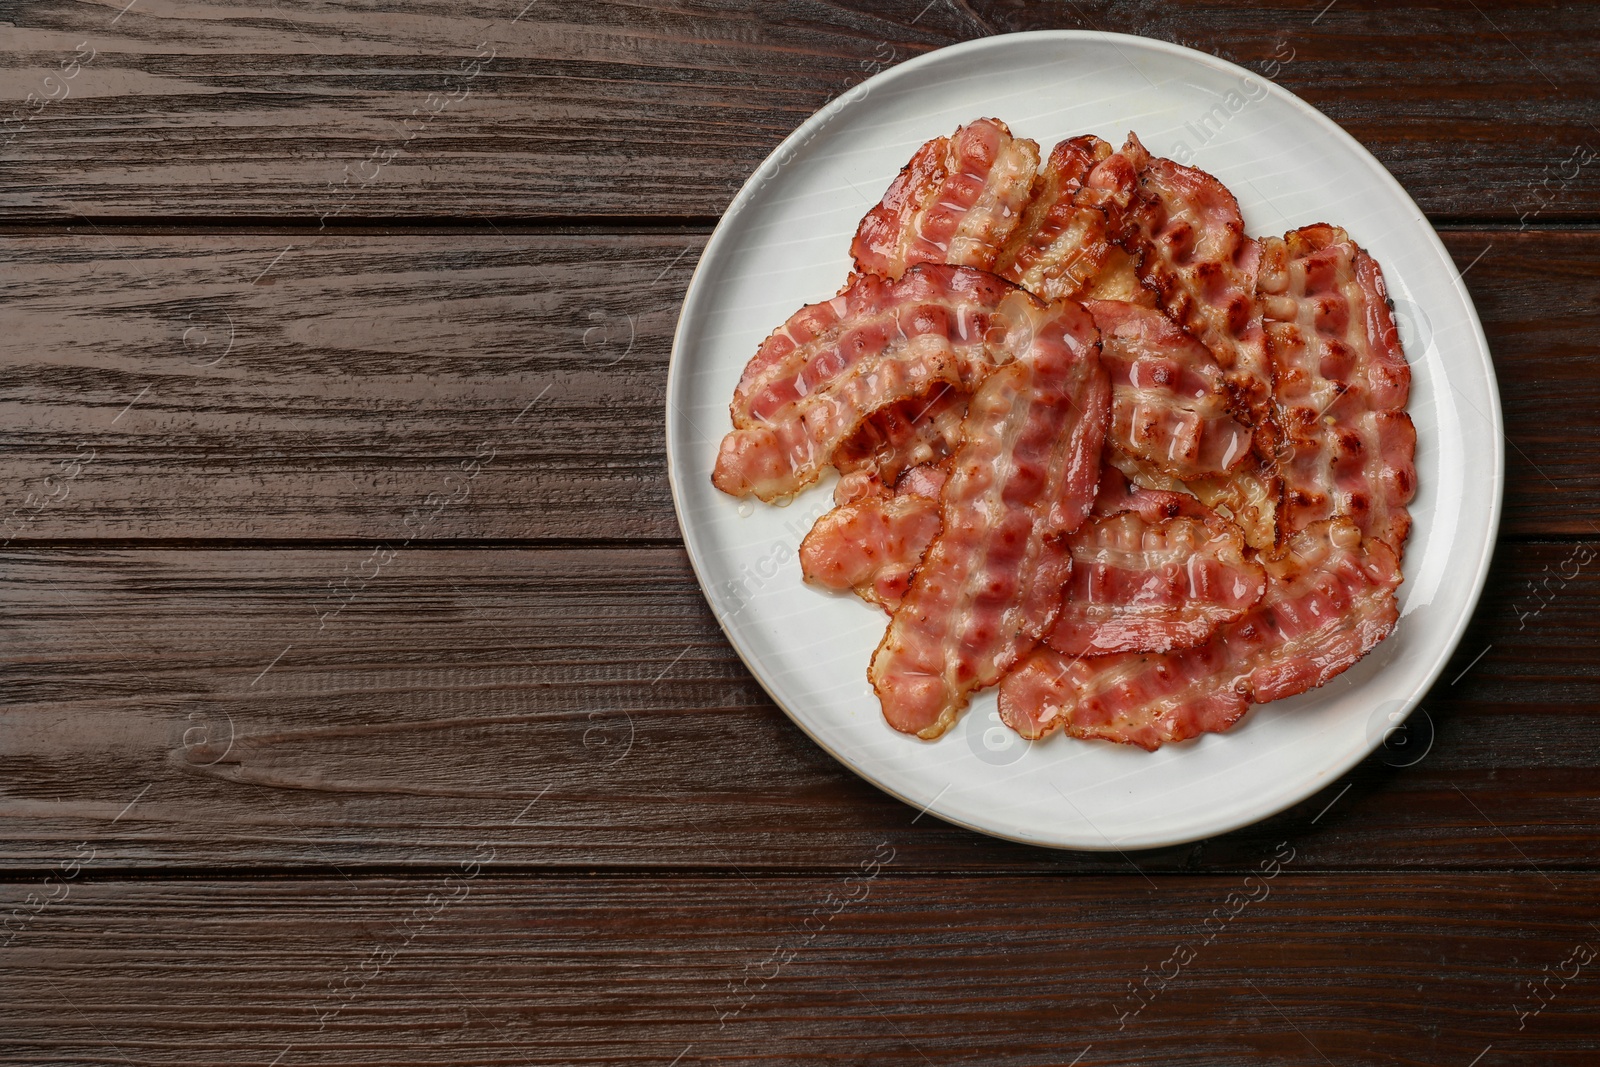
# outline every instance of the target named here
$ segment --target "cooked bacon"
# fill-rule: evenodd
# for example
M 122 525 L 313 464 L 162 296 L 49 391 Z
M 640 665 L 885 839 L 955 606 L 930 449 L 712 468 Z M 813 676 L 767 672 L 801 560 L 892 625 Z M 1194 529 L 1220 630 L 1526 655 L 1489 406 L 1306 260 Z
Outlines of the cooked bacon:
M 1216 178 L 1202 171 L 1152 156 L 1131 132 L 1125 145 L 1106 162 L 1121 160 L 1137 175 L 1137 192 L 1116 236 L 1139 255 L 1140 280 L 1159 294 L 1162 309 L 1210 349 L 1224 373 L 1230 393 L 1232 415 L 1250 426 L 1255 459 L 1227 473 L 1189 480 L 1189 487 L 1213 506 L 1226 509 L 1245 531 L 1249 545 L 1268 555 L 1279 552 L 1283 536 L 1276 530 L 1276 511 L 1281 489 L 1272 458 L 1280 440 L 1272 401 L 1273 381 L 1255 292 L 1261 252 L 1259 243 L 1247 237 L 1236 199 Z
M 852 248 L 857 270 L 896 278 L 910 265 L 927 262 L 974 266 L 997 273 L 1045 299 L 1119 299 L 1155 307 L 1156 295 L 1138 280 L 1136 258 L 1111 239 L 1134 195 L 1137 177 L 1129 163 L 1100 138 L 1087 134 L 1060 142 L 1041 167 L 1035 142 L 1013 139 L 1002 122 L 984 119 L 923 145 L 860 225 Z
M 1110 516 L 1091 518 L 1070 540 L 1074 567 L 1064 595 L 1062 612 L 1045 643 L 1066 655 L 1098 655 L 1134 651 L 1161 652 L 1200 645 L 1222 624 L 1238 618 L 1263 595 L 1265 571 L 1243 556 L 1244 541 L 1237 527 L 1213 515 L 1210 521 L 1184 515 L 1153 521 L 1135 510 Z
M 936 138 L 924 144 L 892 183 L 882 200 L 861 222 L 851 247 L 858 271 L 898 279 L 907 268 L 919 263 L 946 263 L 993 270 L 1002 248 L 1012 239 L 1021 224 L 1039 166 L 1038 144 L 1030 140 L 1013 138 L 1005 124 L 995 119 L 982 119 L 957 129 L 953 136 Z
M 1245 235 L 1243 220 L 1236 199 L 1219 180 L 1203 171 L 1150 155 L 1131 132 L 1121 153 L 1138 174 L 1138 196 L 1127 214 L 1123 234 L 1141 253 L 1140 275 L 1160 296 L 1162 309 L 1210 348 L 1239 395 L 1240 403 L 1254 426 L 1271 422 L 1272 378 L 1255 297 L 1260 244 Z
M 713 475 L 714 485 L 733 496 L 755 495 L 766 502 L 786 497 L 814 482 L 840 445 L 855 433 L 865 418 L 895 403 L 930 394 L 941 382 L 968 391 L 994 367 L 1009 361 L 1026 338 L 1006 324 L 1031 314 L 1038 301 L 997 277 L 978 270 L 940 265 L 915 266 L 897 283 L 870 275 L 857 276 L 836 298 L 804 308 L 766 340 L 744 371 L 730 410 L 735 428 L 722 442 Z
M 1241 528 L 1247 544 L 1266 557 L 1281 555 L 1282 547 L 1276 526 L 1280 487 L 1279 479 L 1272 473 L 1273 467 L 1252 452 L 1243 465 L 1226 475 L 1204 477 L 1185 481 L 1176 478 L 1137 458 L 1116 452 L 1108 459 L 1136 485 L 1158 491 L 1192 495 L 1207 507 L 1216 510 Z
M 1261 597 L 1265 572 L 1241 555 L 1239 530 L 1188 492 L 1150 489 L 1133 484 L 1111 463 L 1104 464 L 1091 519 L 1070 538 L 1075 567 L 1055 630 L 1045 640 L 1054 647 L 1074 655 L 1108 653 L 1114 651 L 1163 651 L 1195 645 L 1205 640 L 1221 622 L 1232 620 Z M 1179 537 L 1196 542 L 1201 550 L 1192 571 L 1183 556 L 1164 555 L 1166 530 L 1179 529 Z M 1114 559 L 1102 550 L 1108 535 L 1126 548 Z M 1176 576 L 1171 565 L 1182 561 L 1182 570 Z M 1109 573 L 1096 583 L 1101 566 Z
M 1100 654 L 1130 650 L 1163 651 L 1200 644 L 1223 622 L 1235 618 L 1261 596 L 1264 578 L 1261 568 L 1241 557 L 1242 539 L 1237 529 L 1190 495 L 1132 488 L 1114 467 L 1104 466 L 1092 518 L 1068 538 L 1075 567 L 1063 596 L 1062 612 L 1047 642 L 1068 654 Z M 911 576 L 943 524 L 936 501 L 948 473 L 941 466 L 923 465 L 907 471 L 891 494 L 874 478 L 835 495 L 840 506 L 820 518 L 801 546 L 800 557 L 806 581 L 838 591 L 850 591 L 893 612 L 905 594 Z
M 908 469 L 891 492 L 874 478 L 842 501 L 836 490 L 837 507 L 820 517 L 802 542 L 799 554 L 805 581 L 840 592 L 850 591 L 892 613 L 899 605 L 909 587 L 912 574 L 941 527 L 939 496 L 949 471 L 939 465 L 927 464 Z
M 1060 727 L 1073 736 L 1126 742 L 1152 750 L 1160 745 L 1230 728 L 1253 703 L 1264 703 L 1316 688 L 1350 667 L 1392 631 L 1398 617 L 1395 592 L 1401 580 L 1397 555 L 1381 541 L 1363 538 L 1353 522 L 1341 519 L 1315 523 L 1292 538 L 1282 559 L 1264 562 L 1269 580 L 1261 600 L 1236 621 L 1224 624 L 1208 642 L 1195 648 L 1159 654 L 1134 653 L 1070 659 L 1049 648 L 1039 649 L 1001 685 L 1000 717 L 1025 737 L 1038 738 Z
M 1162 654 L 1125 653 L 1109 656 L 1069 658 L 1047 647 L 1036 650 L 1000 684 L 999 711 L 1001 719 L 1025 738 L 1038 739 L 1059 728 L 1074 737 L 1095 738 L 1137 745 L 1151 752 L 1165 743 L 1189 739 L 1203 733 L 1227 731 L 1248 709 L 1250 700 L 1231 686 L 1237 672 L 1225 644 L 1215 635 L 1210 641 L 1190 649 Z
M 1340 229 L 1320 224 L 1260 243 L 1246 236 L 1237 200 L 1210 174 L 1150 155 L 1133 134 L 1119 151 L 1093 135 L 1059 142 L 1041 167 L 1038 146 L 983 118 L 923 145 L 860 225 L 851 248 L 858 271 L 834 299 L 802 309 L 764 343 L 741 377 L 712 480 L 727 493 L 780 500 L 812 483 L 828 465 L 840 470 L 833 508 L 804 539 L 799 552 L 806 581 L 878 603 L 891 619 L 867 672 L 891 727 L 931 739 L 946 732 L 976 691 L 1001 681 L 1001 716 L 1030 739 L 1057 730 L 1152 748 L 1232 726 L 1251 706 L 1318 687 L 1356 662 L 1392 630 L 1415 474 L 1407 368 L 1378 265 Z
M 1110 144 L 1093 135 L 1084 135 L 1059 142 L 1038 172 L 1019 222 L 991 258 L 986 248 L 982 264 L 954 250 L 945 257 L 947 262 L 986 266 L 1044 299 L 1116 299 L 1154 308 L 1157 296 L 1138 280 L 1136 259 L 1112 239 L 1132 198 L 1136 176 L 1125 160 L 1114 156 Z
M 1108 218 L 1103 210 L 1078 200 L 1084 181 L 1096 165 L 1111 154 L 1111 145 L 1092 135 L 1064 140 L 1054 148 L 1034 184 L 1032 198 L 1009 246 L 996 258 L 996 271 L 1044 299 L 1081 299 L 1108 264 L 1114 246 L 1108 236 Z
M 891 727 L 932 739 L 945 733 L 975 691 L 994 684 L 1034 646 L 1054 621 L 1072 562 L 1063 539 L 1080 525 L 1094 503 L 1109 406 L 1109 384 L 1096 356 L 1096 332 L 1089 316 L 1079 305 L 1062 301 L 1032 312 L 1012 327 L 1029 338 L 1028 350 L 990 376 L 971 398 L 951 476 L 941 491 L 941 531 L 927 551 L 872 660 L 868 673 Z
M 1228 413 L 1229 398 L 1223 374 L 1209 350 L 1160 312 L 1119 301 L 1091 301 L 1086 304 L 1102 335 L 1102 360 L 1111 378 L 1113 393 L 1113 419 L 1109 440 L 1112 446 L 1177 478 L 1188 479 L 1226 473 L 1239 467 L 1250 457 L 1251 432 Z
M 940 507 L 936 490 L 932 497 L 915 492 L 869 497 L 838 507 L 820 517 L 799 548 L 804 580 L 835 591 L 850 591 L 892 613 L 904 598 L 913 572 L 941 527 Z
M 1153 489 L 1133 483 L 1108 459 L 1102 468 L 1098 493 L 1092 511 L 1093 516 L 1108 517 L 1127 511 L 1136 512 L 1152 523 L 1183 515 L 1206 520 L 1215 514 L 1192 495 L 1182 490 Z M 1173 480 L 1174 486 L 1182 484 Z
M 1259 292 L 1277 384 L 1276 398 L 1284 436 L 1280 467 L 1284 488 L 1281 522 L 1287 534 L 1334 515 L 1350 517 L 1366 536 L 1380 538 L 1399 551 L 1411 524 L 1406 506 L 1416 492 L 1415 431 L 1405 408 L 1409 398 L 1410 374 L 1392 317 L 1385 284 L 1379 265 L 1340 228 L 1316 224 L 1265 242 Z
M 882 409 L 867 419 L 857 431 L 837 448 L 834 455 L 834 465 L 845 474 L 871 468 L 885 484 L 893 485 L 904 471 L 920 465 L 939 462 L 951 455 L 957 446 L 960 424 L 966 413 L 968 393 L 941 382 L 928 397 L 919 396 Z

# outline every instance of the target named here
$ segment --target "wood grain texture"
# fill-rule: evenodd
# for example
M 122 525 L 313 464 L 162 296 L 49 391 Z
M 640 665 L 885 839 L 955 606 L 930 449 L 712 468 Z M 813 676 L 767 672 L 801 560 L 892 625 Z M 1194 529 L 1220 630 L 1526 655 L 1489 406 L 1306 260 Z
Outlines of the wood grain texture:
M 88 228 L 69 238 L 7 238 L 0 288 L 12 329 L 1 343 L 7 373 L 0 404 L 5 496 L 11 508 L 27 507 L 16 536 L 406 538 L 406 511 L 439 492 L 455 501 L 424 533 L 428 538 L 666 537 L 678 532 L 665 480 L 664 383 L 672 329 L 704 236 L 500 237 L 485 224 L 481 234 L 392 237 L 104 237 Z M 96 454 L 68 486 L 44 484 L 81 446 Z M 464 501 L 451 477 L 474 458 L 484 461 Z
M 1292 848 L 1259 857 L 1276 877 L 1103 878 L 907 876 L 882 842 L 865 846 L 853 877 L 567 878 L 508 881 L 470 875 L 477 848 L 464 844 L 456 873 L 415 881 L 321 879 L 260 884 L 206 881 L 64 882 L 41 891 L 66 896 L 37 914 L 0 955 L 0 1063 L 239 1063 L 299 1067 L 358 1064 L 825 1064 L 1162 1065 L 1193 1067 L 1263 1063 L 1370 1065 L 1582 1066 L 1593 1062 L 1600 997 L 1592 903 L 1600 883 L 1595 875 L 1300 875 Z M 7 909 L 40 885 L 0 886 Z M 1145 983 L 1144 1007 L 1130 991 Z
M 391 235 L 344 233 L 306 240 L 296 233 L 144 235 L 80 228 L 70 235 L 0 237 L 0 292 L 9 324 L 0 342 L 0 539 L 147 538 L 403 539 L 406 513 L 435 493 L 460 496 L 450 477 L 464 461 L 493 454 L 469 491 L 427 528 L 426 539 L 676 538 L 678 531 L 666 482 L 662 417 L 671 332 L 704 235 L 500 235 L 486 224 L 477 232 Z M 1505 534 L 1591 536 L 1600 525 L 1600 353 L 1585 340 L 1600 329 L 1600 233 L 1514 233 L 1473 230 L 1446 234 L 1483 318 L 1497 367 L 1509 438 Z M 57 484 L 72 458 L 95 454 L 68 485 Z
M 616 2 L 571 5 L 413 0 L 378 11 L 311 4 L 218 3 L 201 8 L 19 0 L 7 5 L 0 90 L 21 119 L 0 134 L 0 175 L 12 217 L 428 217 L 716 217 L 761 159 L 817 108 L 879 69 L 961 40 L 1014 29 L 1071 28 L 1142 34 L 1222 54 L 1306 97 L 1371 148 L 1429 213 L 1461 217 L 1554 221 L 1600 214 L 1595 164 L 1574 175 L 1564 162 L 1600 144 L 1600 94 L 1590 44 L 1600 31 L 1600 13 L 1592 5 L 1363 2 L 1171 5 L 1152 0 L 1091 0 L 1045 4 L 1006 0 L 891 0 L 775 5 L 758 0 L 661 6 Z
M 678 549 L 404 550 L 385 564 L 365 546 L 341 550 L 89 550 L 3 553 L 0 721 L 0 862 L 12 869 L 43 869 L 74 842 L 90 840 L 107 868 L 420 867 L 450 863 L 469 841 L 488 840 L 511 867 L 839 868 L 886 836 L 907 866 L 925 869 L 1234 871 L 1270 842 L 1292 839 L 1306 868 L 1594 868 L 1600 787 L 1592 756 L 1600 739 L 1600 669 L 1593 656 L 1600 613 L 1600 544 L 1505 545 L 1477 620 L 1407 739 L 1396 739 L 1353 774 L 1283 815 L 1218 840 L 1137 855 L 1058 853 L 1000 842 L 925 818 L 855 777 L 809 740 L 767 699 L 723 638 Z M 1373 655 L 1406 655 L 1403 631 Z M 960 727 L 940 744 L 977 743 Z M 1052 750 L 1083 743 L 1055 737 Z
M 1600 219 L 1600 145 L 1599 7 L 1525 2 L 966 0 L 476 2 L 367 5 L 12 0 L 0 16 L 0 973 L 0 1063 L 43 1064 L 996 1064 L 1584 1065 L 1600 1055 L 1600 990 L 1594 960 L 1600 824 L 1600 352 L 1600 233 L 1574 225 Z M 803 736 L 754 684 L 712 619 L 676 540 L 660 430 L 671 329 L 707 232 L 750 171 L 808 115 L 876 70 L 981 34 L 1051 27 L 1135 32 L 1220 54 L 1301 94 L 1369 146 L 1445 229 L 1494 348 L 1509 437 L 1504 535 L 1483 602 L 1455 658 L 1404 736 L 1297 808 L 1216 840 L 1131 855 L 1051 852 L 997 841 L 922 816 L 855 777 Z

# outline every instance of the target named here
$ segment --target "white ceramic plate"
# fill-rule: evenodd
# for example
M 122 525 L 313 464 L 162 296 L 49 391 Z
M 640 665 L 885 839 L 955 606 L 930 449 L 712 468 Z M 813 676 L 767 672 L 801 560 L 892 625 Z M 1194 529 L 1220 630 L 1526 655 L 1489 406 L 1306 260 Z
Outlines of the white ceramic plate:
M 1334 782 L 1375 748 L 1440 675 L 1478 599 L 1494 545 L 1503 481 L 1501 417 L 1491 361 L 1475 310 L 1444 247 L 1416 205 L 1381 164 L 1332 121 L 1264 77 L 1197 51 L 1131 36 L 1060 31 L 985 38 L 931 53 L 879 74 L 815 113 L 760 166 L 730 206 L 704 252 L 685 299 L 668 376 L 666 426 L 670 482 L 687 547 L 707 599 L 736 650 L 773 698 L 814 740 L 852 770 L 918 809 L 983 832 L 1042 845 L 1093 850 L 1166 846 L 1218 834 L 1274 814 Z M 712 489 L 710 474 L 738 374 L 765 336 L 802 305 L 832 296 L 848 274 L 850 240 L 859 221 L 920 143 L 982 116 L 997 116 L 1047 151 L 1059 138 L 1092 132 L 1118 145 L 1132 128 L 1150 150 L 1211 171 L 1238 196 L 1249 233 L 1266 236 L 1322 220 L 1342 225 L 1377 257 L 1385 272 L 1414 376 L 1410 410 L 1418 431 L 1419 491 L 1405 557 L 1401 624 L 1369 657 L 1318 691 L 1254 708 L 1234 730 L 1147 753 L 1133 747 L 1054 736 L 1030 745 L 999 724 L 993 692 L 981 695 L 945 738 L 927 743 L 887 727 L 864 675 L 886 617 L 854 598 L 823 593 L 802 584 L 796 549 L 815 518 L 830 507 L 831 478 L 782 508 L 734 500 Z

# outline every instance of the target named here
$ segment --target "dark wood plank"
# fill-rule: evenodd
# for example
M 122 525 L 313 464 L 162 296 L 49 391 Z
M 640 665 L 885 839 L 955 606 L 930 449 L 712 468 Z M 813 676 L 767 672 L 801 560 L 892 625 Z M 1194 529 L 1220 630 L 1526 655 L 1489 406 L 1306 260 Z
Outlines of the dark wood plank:
M 0 536 L 407 538 L 419 532 L 402 524 L 408 511 L 438 492 L 456 501 L 421 533 L 427 538 L 668 537 L 678 532 L 665 479 L 663 390 L 672 329 L 704 236 L 500 237 L 486 225 L 480 234 L 392 238 L 348 235 L 304 242 L 300 236 L 102 237 L 88 228 L 69 238 L 7 238 L 0 285 L 10 327 L 0 344 L 7 373 L 0 409 L 6 503 L 24 511 Z M 476 459 L 483 470 L 460 498 L 459 464 Z M 62 485 L 63 461 L 93 452 L 93 460 Z
M 422 880 L 172 881 L 22 883 L 0 886 L 3 907 L 54 894 L 4 951 L 0 1007 L 7 1062 L 92 1064 L 161 1063 L 332 1064 L 802 1064 L 1201 1065 L 1260 1063 L 1422 1065 L 1591 1064 L 1600 1041 L 1593 875 L 1301 875 L 1291 848 L 1258 856 L 1253 877 L 922 878 L 903 874 L 890 844 L 866 844 L 850 877 L 497 879 L 472 873 L 484 850 L 463 842 L 454 874 Z
M 851 774 L 806 738 L 763 694 L 722 637 L 677 549 L 406 550 L 381 567 L 367 549 L 10 552 L 5 555 L 0 733 L 0 862 L 12 869 L 41 869 L 74 842 L 89 840 L 109 868 L 410 867 L 447 864 L 472 840 L 489 840 L 504 866 L 786 869 L 847 866 L 886 835 L 908 866 L 942 869 L 1235 870 L 1270 843 L 1292 839 L 1309 868 L 1594 868 L 1600 808 L 1593 754 L 1599 741 L 1600 544 L 1506 545 L 1476 624 L 1425 707 L 1438 738 L 1373 756 L 1358 772 L 1287 813 L 1219 840 L 1135 856 L 1060 853 L 1008 844 L 922 818 Z M 350 577 L 350 603 L 324 621 L 330 583 Z
M 461 494 L 446 478 L 464 461 L 493 453 L 469 492 L 426 529 L 426 538 L 671 538 L 678 532 L 665 479 L 662 400 L 672 329 L 703 235 L 504 236 L 483 232 L 390 236 L 346 233 L 302 244 L 295 234 L 160 236 L 96 233 L 0 238 L 0 297 L 7 309 L 0 404 L 0 539 L 125 538 L 406 538 L 405 515 L 433 493 Z M 1600 330 L 1600 233 L 1512 233 L 1476 230 L 1448 234 L 1491 337 L 1510 435 L 1505 533 L 1592 535 L 1600 520 L 1600 353 L 1582 340 Z
M 1214 54 L 1274 79 L 1343 125 L 1394 173 L 1428 214 L 1466 218 L 1516 219 L 1520 224 L 1586 217 L 1600 188 L 1595 149 L 1600 148 L 1600 85 L 1593 77 L 1593 50 L 1600 9 L 1526 0 L 1449 0 L 1434 4 L 1366 2 L 1255 3 L 1245 0 L 1176 5 L 1158 0 L 1059 5 L 997 0 L 977 5 L 997 32 L 1052 28 L 1071 18 L 1074 26 L 1160 38 Z M 1552 125 L 1519 144 L 1503 141 L 1493 127 L 1507 121 L 1529 134 L 1547 116 Z M 1469 192 L 1449 176 L 1486 167 Z M 1409 88 L 1411 79 L 1429 77 L 1450 83 L 1431 90 Z M 1520 150 L 1528 154 L 1517 164 L 1508 161 Z
M 1600 33 L 1600 13 L 1591 4 L 1345 1 L 1338 4 L 1236 0 L 1177 8 L 1151 0 L 1098 0 L 1046 5 L 1003 0 L 878 0 L 776 7 L 760 0 L 684 5 L 602 2 L 561 7 L 510 0 L 461 4 L 414 0 L 373 13 L 303 4 L 222 3 L 206 9 L 21 0 L 8 5 L 0 67 L 14 72 L 5 94 L 26 121 L 0 132 L 0 177 L 14 218 L 241 216 L 310 219 L 491 215 L 527 217 L 717 216 L 756 164 L 809 114 L 877 69 L 968 38 L 1014 29 L 1073 28 L 1143 34 L 1217 52 L 1282 82 L 1339 121 L 1391 168 L 1428 212 L 1458 217 L 1554 220 L 1600 214 L 1600 180 L 1574 162 L 1599 145 L 1600 93 L 1589 43 Z

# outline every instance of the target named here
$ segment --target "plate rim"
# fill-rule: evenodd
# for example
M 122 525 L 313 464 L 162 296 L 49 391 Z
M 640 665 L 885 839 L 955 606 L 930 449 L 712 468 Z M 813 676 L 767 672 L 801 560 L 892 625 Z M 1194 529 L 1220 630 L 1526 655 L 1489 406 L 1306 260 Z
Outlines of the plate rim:
M 980 825 L 938 810 L 942 791 L 924 803 L 874 776 L 826 743 L 777 694 L 758 658 L 747 654 L 712 599 L 701 554 L 687 526 L 680 482 L 685 475 L 674 443 L 679 428 L 676 398 L 682 384 L 684 328 L 704 299 L 703 270 L 732 232 L 729 224 L 788 160 L 779 163 L 869 91 L 943 58 L 1041 40 L 1105 43 L 1121 54 L 1122 45 L 1204 65 L 1222 73 L 1251 78 L 1325 130 L 1416 214 L 1441 261 L 1448 267 L 1450 284 L 1464 304 L 1491 401 L 1489 414 L 1493 436 L 1493 489 L 1484 547 L 1475 563 L 1476 574 L 1462 610 L 1419 685 L 1406 697 L 1395 723 L 1407 721 L 1441 677 L 1476 612 L 1499 541 L 1505 482 L 1505 438 L 1501 397 L 1490 347 L 1473 299 L 1435 227 L 1401 183 L 1370 151 L 1334 120 L 1270 78 L 1213 55 L 1160 39 L 1104 31 L 1055 29 L 990 35 L 938 48 L 874 74 L 823 105 L 786 137 L 757 165 L 724 210 L 700 254 L 685 291 L 673 337 L 665 389 L 665 444 L 668 480 L 678 527 L 699 588 L 725 638 L 769 698 L 809 739 L 842 766 L 876 788 L 951 825 L 1000 839 L 1060 851 L 1105 852 L 1173 847 L 1226 834 L 1271 818 L 1310 798 L 1369 757 L 1383 744 L 1388 732 L 1369 738 L 1367 745 L 1285 793 L 1286 799 L 1270 808 L 1224 820 L 1198 836 L 1159 837 L 1118 844 L 1102 836 L 1103 845 L 1069 844 Z

